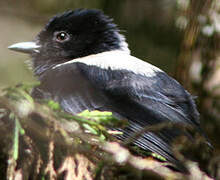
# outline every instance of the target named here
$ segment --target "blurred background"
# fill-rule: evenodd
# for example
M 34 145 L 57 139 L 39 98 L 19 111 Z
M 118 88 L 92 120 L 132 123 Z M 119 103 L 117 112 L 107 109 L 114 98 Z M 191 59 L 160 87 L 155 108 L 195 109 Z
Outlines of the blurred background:
M 123 33 L 127 38 L 132 55 L 149 62 L 159 67 L 178 80 L 191 93 L 198 98 L 196 101 L 201 115 L 201 119 L 203 127 L 214 145 L 218 154 L 220 153 L 220 54 L 220 0 L 117 0 L 26 0 L 0 0 L 0 88 L 17 84 L 20 82 L 32 82 L 34 78 L 30 68 L 30 57 L 20 53 L 10 51 L 6 48 L 13 43 L 32 40 L 43 27 L 50 17 L 57 13 L 62 12 L 66 10 L 80 8 L 93 8 L 100 9 L 113 18 L 116 24 L 118 24 Z

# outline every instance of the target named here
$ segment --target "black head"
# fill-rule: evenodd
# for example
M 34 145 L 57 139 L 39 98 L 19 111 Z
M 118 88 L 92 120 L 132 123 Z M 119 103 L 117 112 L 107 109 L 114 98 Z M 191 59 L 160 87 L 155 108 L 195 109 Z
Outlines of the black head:
M 79 9 L 74 11 L 68 11 L 58 15 L 54 16 L 48 23 L 45 27 L 38 35 L 35 40 L 35 44 L 34 51 L 31 51 L 26 47 L 22 49 L 11 47 L 11 49 L 31 53 L 33 60 L 34 69 L 36 74 L 38 75 L 42 73 L 49 68 L 55 65 L 77 58 L 112 50 L 124 50 L 129 51 L 125 40 L 124 36 L 119 33 L 119 29 L 117 27 L 108 16 L 104 15 L 102 11 L 96 10 Z

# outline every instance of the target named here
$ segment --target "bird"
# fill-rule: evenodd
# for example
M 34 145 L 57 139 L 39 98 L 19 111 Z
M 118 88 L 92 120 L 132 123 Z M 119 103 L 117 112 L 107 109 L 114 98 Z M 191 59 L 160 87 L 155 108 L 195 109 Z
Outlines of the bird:
M 147 62 L 132 56 L 125 37 L 111 18 L 98 9 L 77 9 L 63 12 L 52 17 L 42 30 L 33 41 L 27 42 L 22 42 L 11 45 L 9 49 L 16 51 L 30 54 L 32 60 L 33 72 L 40 82 L 40 85 L 34 88 L 32 92 L 32 96 L 37 99 L 51 99 L 59 103 L 63 110 L 68 113 L 75 114 L 88 110 L 111 111 L 118 119 L 126 119 L 129 123 L 124 127 L 114 128 L 123 133 L 119 135 L 115 135 L 119 140 L 123 142 L 132 137 L 136 133 L 142 130 L 146 127 L 163 123 L 178 123 L 184 126 L 191 126 L 203 136 L 205 136 L 200 124 L 199 115 L 193 96 L 177 81 L 159 68 Z M 172 144 L 173 140 L 184 133 L 193 142 L 193 138 L 188 132 L 182 131 L 177 128 L 170 129 L 164 129 L 158 132 L 144 132 L 139 137 L 132 139 L 132 144 L 144 150 L 153 152 L 165 158 L 170 162 L 180 171 L 186 172 L 186 168 L 178 159 L 173 151 Z

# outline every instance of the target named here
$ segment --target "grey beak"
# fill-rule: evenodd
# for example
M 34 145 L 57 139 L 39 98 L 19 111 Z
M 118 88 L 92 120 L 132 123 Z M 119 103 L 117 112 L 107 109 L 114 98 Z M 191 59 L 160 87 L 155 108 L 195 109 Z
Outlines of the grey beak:
M 30 54 L 34 52 L 37 53 L 39 52 L 40 45 L 38 45 L 34 42 L 20 42 L 22 43 L 17 43 L 12 45 L 8 47 L 10 50 L 21 52 Z

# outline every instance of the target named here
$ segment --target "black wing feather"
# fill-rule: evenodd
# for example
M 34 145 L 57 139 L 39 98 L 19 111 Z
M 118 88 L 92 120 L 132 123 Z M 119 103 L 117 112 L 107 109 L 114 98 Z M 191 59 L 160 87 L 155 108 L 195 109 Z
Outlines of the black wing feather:
M 136 132 L 147 126 L 167 122 L 181 123 L 195 127 L 200 131 L 199 116 L 192 98 L 188 92 L 177 82 L 162 72 L 158 72 L 156 76 L 149 78 L 132 73 L 127 72 L 124 79 L 109 82 L 105 89 L 110 99 L 115 99 L 115 107 L 117 107 L 116 112 L 124 116 L 130 121 L 130 125 L 123 130 L 124 134 L 118 138 L 124 140 Z M 146 133 L 136 140 L 133 143 L 144 149 L 148 149 L 161 155 L 171 162 L 175 163 L 180 168 L 183 170 L 184 168 L 174 156 L 171 146 L 174 139 L 178 136 L 183 134 L 180 129 L 163 130 L 157 133 Z M 190 137 L 190 133 L 185 135 Z

